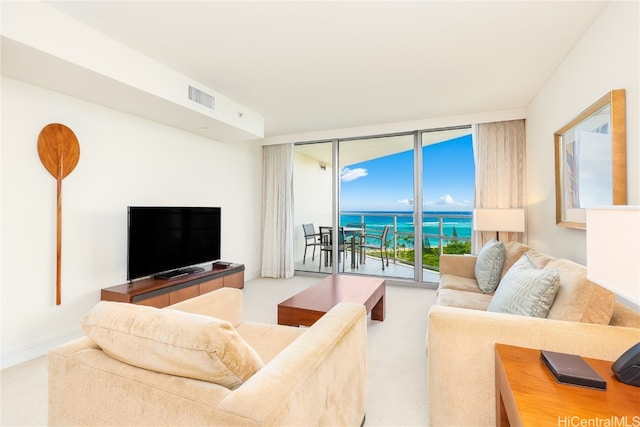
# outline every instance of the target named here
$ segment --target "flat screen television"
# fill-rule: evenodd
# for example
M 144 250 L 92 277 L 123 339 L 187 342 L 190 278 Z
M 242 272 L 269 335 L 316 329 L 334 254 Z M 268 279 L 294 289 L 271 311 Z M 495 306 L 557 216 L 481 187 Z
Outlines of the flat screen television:
M 221 207 L 194 207 L 128 206 L 128 245 L 127 278 L 130 281 L 141 277 L 152 276 L 163 278 L 170 278 L 202 270 L 196 265 L 220 259 Z

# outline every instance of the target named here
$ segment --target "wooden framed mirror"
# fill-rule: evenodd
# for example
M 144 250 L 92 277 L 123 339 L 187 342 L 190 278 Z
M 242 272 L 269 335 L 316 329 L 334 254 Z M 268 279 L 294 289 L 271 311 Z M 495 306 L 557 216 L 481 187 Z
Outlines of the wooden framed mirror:
M 625 205 L 627 201 L 626 144 L 626 116 L 625 89 L 618 89 L 608 93 L 581 113 L 576 118 L 554 133 L 555 147 L 556 217 L 556 225 L 564 227 L 586 229 L 586 208 L 607 205 Z

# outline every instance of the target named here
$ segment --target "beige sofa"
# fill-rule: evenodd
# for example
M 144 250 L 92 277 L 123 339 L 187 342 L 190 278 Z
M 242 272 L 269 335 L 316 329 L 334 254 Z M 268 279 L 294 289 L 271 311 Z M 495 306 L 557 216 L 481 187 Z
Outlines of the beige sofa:
M 209 425 L 261 425 L 360 425 L 364 418 L 366 398 L 366 316 L 364 306 L 342 302 L 309 328 L 241 322 L 242 290 L 225 288 L 161 309 L 118 303 L 100 302 L 82 321 L 89 336 L 56 348 L 48 353 L 49 397 L 49 425 Z M 217 375 L 225 386 L 208 379 Z M 248 366 L 256 372 L 242 371 Z
M 494 426 L 496 421 L 495 412 L 495 344 L 500 343 L 524 347 L 570 353 L 613 361 L 634 344 L 640 341 L 640 314 L 615 300 L 615 295 L 587 280 L 585 267 L 567 260 L 549 257 L 518 243 L 510 243 L 506 245 L 506 255 L 501 277 L 505 275 L 514 263 L 525 253 L 539 269 L 560 270 L 559 289 L 546 318 L 542 318 L 486 311 L 495 294 L 483 294 L 476 283 L 475 270 L 477 257 L 472 255 L 442 255 L 440 265 L 440 280 L 437 303 L 429 312 L 426 342 L 428 359 L 428 384 L 430 419 L 432 426 Z

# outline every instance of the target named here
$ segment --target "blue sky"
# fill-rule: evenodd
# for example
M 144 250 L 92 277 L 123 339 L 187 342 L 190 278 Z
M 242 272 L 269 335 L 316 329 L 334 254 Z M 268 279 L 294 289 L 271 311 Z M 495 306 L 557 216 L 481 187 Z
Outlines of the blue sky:
M 396 154 L 343 167 L 341 171 L 341 196 L 340 207 L 341 211 L 411 211 L 413 199 L 413 150 Z M 468 211 L 473 210 L 475 170 L 473 156 L 471 134 L 462 137 L 423 147 L 423 199 L 425 211 Z

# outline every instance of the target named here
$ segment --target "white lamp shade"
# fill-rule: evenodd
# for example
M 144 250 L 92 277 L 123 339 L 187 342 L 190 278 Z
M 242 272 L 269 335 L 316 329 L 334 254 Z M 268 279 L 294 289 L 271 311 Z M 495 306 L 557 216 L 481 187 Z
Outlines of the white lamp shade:
M 479 231 L 514 232 L 525 232 L 525 220 L 524 209 L 475 209 L 473 212 L 473 229 Z
M 587 230 L 586 234 L 587 264 L 587 278 L 592 281 L 614 292 L 635 305 L 640 307 L 640 206 L 610 206 L 587 209 Z

